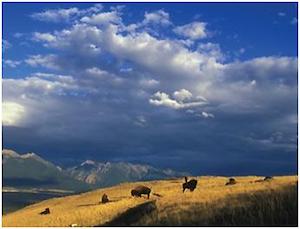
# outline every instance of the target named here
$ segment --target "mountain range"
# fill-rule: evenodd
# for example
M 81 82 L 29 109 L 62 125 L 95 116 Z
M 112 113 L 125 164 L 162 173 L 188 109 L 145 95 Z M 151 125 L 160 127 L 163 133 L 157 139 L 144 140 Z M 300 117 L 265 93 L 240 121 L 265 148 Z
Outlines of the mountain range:
M 66 170 L 70 176 L 80 181 L 82 181 L 88 184 L 95 185 L 98 187 L 103 187 L 110 186 L 124 182 L 128 182 L 144 180 L 153 180 L 169 178 L 185 176 L 187 173 L 176 172 L 176 171 L 169 169 L 160 169 L 147 165 L 136 164 L 121 162 L 114 162 L 116 163 L 108 162 L 104 163 L 90 160 L 87 160 L 78 166 L 73 167 Z
M 85 183 L 69 176 L 63 169 L 44 159 L 34 153 L 28 153 L 21 155 L 11 150 L 3 150 L 2 153 L 3 177 L 3 188 L 12 187 L 18 189 L 33 189 L 46 190 L 53 189 L 71 191 L 78 192 L 87 190 L 91 187 Z
M 181 177 L 189 174 L 186 173 L 178 172 L 170 169 L 161 169 L 153 167 L 149 165 L 135 164 L 124 162 L 100 162 L 89 160 L 84 161 L 80 165 L 64 169 L 42 158 L 34 153 L 19 154 L 12 150 L 3 149 L 2 153 L 3 161 L 3 187 L 45 189 L 54 189 L 78 192 L 88 190 L 93 188 L 110 186 L 124 182 L 128 182 L 144 180 L 166 179 L 167 178 Z

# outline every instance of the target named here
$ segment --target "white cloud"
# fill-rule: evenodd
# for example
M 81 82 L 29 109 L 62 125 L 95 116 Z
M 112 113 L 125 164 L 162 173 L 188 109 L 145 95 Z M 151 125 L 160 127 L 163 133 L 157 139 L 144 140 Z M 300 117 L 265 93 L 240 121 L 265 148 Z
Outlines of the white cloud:
M 159 81 L 158 81 L 154 79 L 141 79 L 139 82 L 142 87 L 146 87 L 150 88 L 157 87 L 159 85 Z
M 97 77 L 104 77 L 107 73 L 107 72 L 100 69 L 96 67 L 91 68 L 87 69 L 86 68 L 86 72 L 91 75 Z
M 207 43 L 203 43 L 199 44 L 198 49 L 199 52 L 204 54 L 208 56 L 217 59 L 215 60 L 220 60 L 220 61 L 225 59 L 225 57 L 221 50 L 220 46 L 219 45 L 214 43 L 209 42 Z
M 3 110 L 2 117 L 2 122 L 4 126 L 13 126 L 18 124 L 18 123 L 22 118 L 25 112 L 25 108 L 21 105 L 17 103 L 13 102 L 3 102 L 2 107 L 2 112 Z
M 176 27 L 173 31 L 177 34 L 190 39 L 195 40 L 201 39 L 207 37 L 206 24 L 207 23 L 199 22 L 195 22 L 181 26 Z
M 99 83 L 100 82 L 96 80 L 100 80 L 102 82 L 108 82 L 113 83 L 118 85 L 123 82 L 123 79 L 118 76 L 114 74 L 101 69 L 96 67 L 92 67 L 85 70 L 86 76 L 85 78 L 91 77 L 94 79 L 91 79 L 97 82 L 95 83 Z M 90 81 L 90 78 L 89 79 Z
M 282 12 L 278 12 L 278 16 L 282 17 L 286 16 L 286 13 Z
M 188 100 L 192 98 L 192 93 L 185 89 L 180 89 L 182 90 L 176 91 L 174 92 L 173 95 L 175 99 L 181 102 L 185 101 L 183 100 Z
M 49 54 L 50 55 L 34 55 L 28 56 L 30 57 L 26 59 L 25 62 L 26 63 L 31 66 L 34 67 L 40 67 L 38 66 L 45 67 L 51 69 L 58 70 L 62 68 L 58 65 L 58 60 L 57 56 L 53 54 Z
M 163 10 L 157 10 L 159 11 L 155 11 L 148 13 L 147 11 L 144 16 L 145 18 L 142 23 L 144 25 L 153 23 L 154 24 L 160 24 L 166 26 L 166 25 L 170 25 L 171 23 L 169 18 L 169 14 Z
M 37 41 L 48 42 L 54 42 L 56 38 L 56 37 L 49 33 L 43 33 L 35 32 L 33 35 L 33 40 Z
M 215 117 L 212 113 L 204 112 L 204 110 L 201 114 L 202 117 L 207 118 L 214 118 Z
M 32 78 L 36 80 L 39 78 L 44 80 L 53 81 L 60 83 L 61 83 L 61 86 L 71 85 L 75 85 L 75 80 L 72 76 L 68 75 L 61 75 L 49 73 L 48 73 L 37 72 L 32 74 Z M 31 78 L 26 78 L 29 79 Z
M 73 8 L 63 9 L 58 9 L 48 10 L 41 12 L 32 14 L 31 17 L 37 20 L 48 22 L 56 22 L 54 23 L 63 22 L 69 22 L 72 16 L 76 15 L 80 12 L 78 8 L 74 7 Z
M 23 62 L 21 61 L 8 60 L 4 60 L 4 65 L 12 68 L 15 68 Z
M 149 100 L 150 104 L 158 106 L 165 106 L 174 109 L 184 109 L 194 107 L 202 106 L 207 104 L 206 102 L 202 101 L 190 101 L 186 102 L 179 100 L 173 99 L 167 94 L 163 92 L 157 91 Z M 181 96 L 180 98 L 182 98 Z
M 86 9 L 79 10 L 79 9 L 75 7 L 64 9 L 54 9 L 46 10 L 42 12 L 33 13 L 31 16 L 32 18 L 40 21 L 57 23 L 62 22 L 66 22 L 68 23 L 76 19 L 82 15 L 87 15 L 100 12 L 103 8 L 102 4 L 97 3 L 93 5 L 93 6 Z
M 84 17 L 79 21 L 86 23 L 94 25 L 106 25 L 110 23 L 114 23 L 117 24 L 121 22 L 121 20 L 120 16 L 119 16 L 117 11 L 113 11 L 109 12 L 105 12 L 97 14 L 95 14 L 90 17 Z
M 118 58 L 134 62 L 134 64 L 142 66 L 146 70 L 154 74 L 168 76 L 174 78 L 210 77 L 208 72 L 215 71 L 222 67 L 222 64 L 216 62 L 216 57 L 208 56 L 206 52 L 193 51 L 177 40 L 156 38 L 144 31 L 137 33 L 124 35 L 118 32 L 124 28 L 121 26 L 108 23 L 106 27 L 101 29 L 87 24 L 75 24 L 72 28 L 63 30 L 52 34 L 55 38 L 54 42 L 49 42 L 45 41 L 47 46 L 80 54 L 89 57 L 92 55 L 98 55 L 102 50 L 109 53 Z M 94 17 L 89 17 L 85 19 L 88 21 Z
M 199 44 L 196 50 L 189 43 L 195 44 L 197 39 L 207 37 L 206 23 L 196 22 L 174 28 L 178 33 L 187 38 L 183 41 L 172 37 L 156 37 L 151 35 L 146 28 L 141 26 L 142 22 L 129 25 L 134 32 L 124 32 L 125 25 L 123 24 L 120 13 L 112 11 L 88 15 L 83 15 L 82 19 L 68 28 L 41 36 L 40 41 L 49 47 L 57 49 L 63 53 L 73 53 L 72 57 L 76 58 L 75 63 L 79 63 L 83 60 L 89 63 L 101 58 L 107 54 L 116 59 L 118 63 L 130 62 L 130 74 L 122 74 L 123 79 L 103 69 L 96 64 L 85 66 L 82 71 L 74 70 L 77 66 L 69 65 L 67 69 L 76 73 L 80 71 L 77 76 L 83 82 L 89 85 L 107 83 L 106 79 L 119 79 L 125 81 L 133 88 L 129 93 L 135 94 L 139 98 L 146 98 L 152 105 L 163 106 L 175 109 L 180 109 L 201 106 L 208 100 L 220 112 L 255 112 L 260 109 L 264 109 L 263 103 L 273 104 L 270 96 L 266 94 L 265 88 L 269 88 L 270 94 L 277 98 L 289 97 L 294 89 L 289 82 L 294 80 L 290 77 L 297 72 L 296 58 L 276 57 L 263 57 L 241 62 L 221 63 L 226 58 L 219 44 L 208 42 Z M 163 18 L 169 22 L 169 15 L 155 12 L 145 13 L 145 21 L 160 24 Z M 47 62 L 51 63 L 46 65 L 44 55 L 39 62 L 35 57 L 31 62 L 32 66 L 48 66 L 53 69 L 59 65 L 57 59 L 49 58 Z M 207 114 L 215 114 L 215 110 L 212 108 Z M 203 115 L 198 109 L 193 109 L 195 113 Z M 188 87 L 189 91 L 180 90 L 179 89 Z M 120 72 L 128 72 L 123 67 Z M 87 60 L 81 59 L 84 54 Z M 103 23 L 107 26 L 97 26 Z M 244 49 L 238 51 L 243 54 Z M 196 96 L 190 95 L 191 91 Z M 70 60 L 64 60 L 69 64 Z M 275 95 L 275 91 L 281 95 Z M 175 92 L 170 94 L 165 92 Z M 91 81 L 86 82 L 87 78 Z

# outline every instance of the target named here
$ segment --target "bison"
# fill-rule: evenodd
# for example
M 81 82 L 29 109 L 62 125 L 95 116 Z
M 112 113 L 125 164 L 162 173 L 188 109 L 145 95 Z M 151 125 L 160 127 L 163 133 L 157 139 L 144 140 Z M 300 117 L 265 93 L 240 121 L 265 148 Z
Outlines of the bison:
M 224 185 L 233 185 L 237 183 L 235 179 L 233 178 L 229 178 L 229 181 Z
M 102 203 L 106 203 L 110 201 L 109 200 L 107 194 L 103 194 L 102 197 L 101 201 Z
M 265 182 L 268 181 L 266 182 L 273 180 L 273 177 L 271 176 L 267 176 L 262 179 L 256 180 L 253 182 Z
M 143 185 L 139 186 L 138 186 L 131 190 L 131 195 L 134 196 L 141 197 L 142 194 L 147 195 L 147 196 L 149 200 L 151 189 L 145 186 L 141 186 Z
M 273 180 L 273 177 L 271 176 L 266 176 L 264 179 L 264 181 L 268 181 Z
M 38 214 L 43 215 L 50 214 L 50 210 L 51 209 L 47 208 L 46 209 Z
M 189 182 L 188 179 L 189 178 L 185 177 L 185 183 L 182 184 L 183 191 L 184 193 L 185 189 L 189 189 L 191 192 L 194 191 L 195 187 L 196 189 L 197 184 L 197 180 L 193 179 L 192 178 Z

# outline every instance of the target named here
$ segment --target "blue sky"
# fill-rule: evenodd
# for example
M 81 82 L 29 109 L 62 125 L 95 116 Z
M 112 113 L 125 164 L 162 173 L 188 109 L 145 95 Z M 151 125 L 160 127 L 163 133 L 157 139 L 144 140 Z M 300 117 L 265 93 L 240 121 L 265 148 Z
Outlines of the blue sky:
M 296 171 L 297 135 L 297 3 L 121 3 L 3 3 L 3 118 L 4 146 L 21 152 L 34 151 L 47 158 L 63 165 L 75 163 L 87 159 L 146 163 L 161 167 L 169 167 L 198 174 L 269 174 L 292 173 Z

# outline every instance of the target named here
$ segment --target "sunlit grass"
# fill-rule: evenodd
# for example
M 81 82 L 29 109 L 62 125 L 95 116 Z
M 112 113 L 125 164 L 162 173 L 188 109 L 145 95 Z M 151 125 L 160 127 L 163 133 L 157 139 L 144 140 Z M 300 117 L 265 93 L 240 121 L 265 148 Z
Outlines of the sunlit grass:
M 187 222 L 195 222 L 195 218 L 199 212 L 199 206 L 203 207 L 208 206 L 201 214 L 202 218 L 209 218 L 212 214 L 216 214 L 212 206 L 219 208 L 226 207 L 231 196 L 235 196 L 242 194 L 250 197 L 261 191 L 275 191 L 287 186 L 296 184 L 297 180 L 297 176 L 289 176 L 275 177 L 275 179 L 269 182 L 265 182 L 253 183 L 261 177 L 248 176 L 250 177 L 236 177 L 238 184 L 231 186 L 224 186 L 228 179 L 224 177 L 197 177 L 198 181 L 198 185 L 194 192 L 188 192 L 182 193 L 182 187 L 183 179 L 177 180 L 166 180 L 146 182 L 130 183 L 125 183 L 114 187 L 96 190 L 91 192 L 60 198 L 56 198 L 48 200 L 32 205 L 13 213 L 3 216 L 3 226 L 68 226 L 72 224 L 77 224 L 80 226 L 92 226 L 101 225 L 111 220 L 123 212 L 144 202 L 149 201 L 145 198 L 134 198 L 130 196 L 130 190 L 140 183 L 148 186 L 152 189 L 152 193 L 159 193 L 162 197 L 151 196 L 150 200 L 156 200 L 157 211 L 141 220 L 138 224 L 147 225 L 181 225 Z M 100 204 L 101 197 L 105 192 L 112 202 L 105 204 Z M 47 207 L 50 208 L 51 214 L 47 215 L 37 214 Z M 242 204 L 239 199 L 233 198 L 231 205 L 237 206 Z

